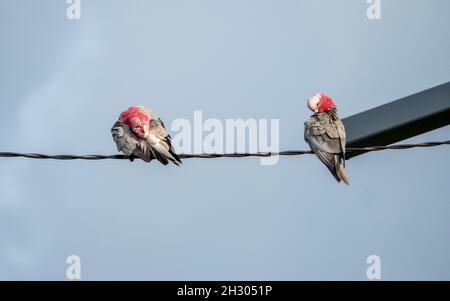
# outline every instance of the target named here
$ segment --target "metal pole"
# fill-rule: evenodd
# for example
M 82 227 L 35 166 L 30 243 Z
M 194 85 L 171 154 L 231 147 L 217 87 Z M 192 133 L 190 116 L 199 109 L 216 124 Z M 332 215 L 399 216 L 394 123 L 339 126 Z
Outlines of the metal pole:
M 342 120 L 346 128 L 347 136 L 347 148 L 358 148 L 372 146 L 384 146 L 410 138 L 450 124 L 450 82 L 435 87 L 403 98 L 348 117 Z M 347 153 L 347 159 L 364 153 L 364 151 Z

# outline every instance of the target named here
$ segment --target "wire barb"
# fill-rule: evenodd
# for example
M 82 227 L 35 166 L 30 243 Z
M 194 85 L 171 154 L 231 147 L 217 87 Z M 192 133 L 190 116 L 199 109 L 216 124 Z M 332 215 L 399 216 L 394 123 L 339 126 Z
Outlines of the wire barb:
M 33 159 L 44 159 L 67 160 L 103 160 L 108 159 L 129 160 L 129 157 L 124 155 L 67 155 L 50 155 L 35 153 L 0 152 L 0 157 L 10 158 L 15 157 L 21 157 Z M 198 158 L 205 159 L 226 157 L 230 158 L 253 157 L 286 156 L 296 156 L 314 153 L 312 151 L 298 150 L 293 150 L 291 151 L 283 151 L 275 153 L 269 152 L 247 153 L 235 153 L 215 154 L 211 153 L 193 154 L 180 154 L 179 157 L 183 159 Z M 348 148 L 346 153 L 359 152 L 369 152 L 387 150 L 397 150 L 415 148 L 433 147 L 443 145 L 450 145 L 450 140 L 445 141 L 435 142 L 427 142 L 415 144 L 399 144 L 387 146 L 376 146 L 357 148 Z

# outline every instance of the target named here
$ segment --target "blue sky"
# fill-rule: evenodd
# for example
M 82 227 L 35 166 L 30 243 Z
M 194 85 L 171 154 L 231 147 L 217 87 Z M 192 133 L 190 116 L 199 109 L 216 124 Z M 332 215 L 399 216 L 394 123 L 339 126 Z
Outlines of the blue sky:
M 82 1 L 81 20 L 66 19 L 66 1 L 4 0 L 0 2 L 0 103 L 2 108 L 1 151 L 86 154 L 111 154 L 116 152 L 109 130 L 120 112 L 133 103 L 149 106 L 168 124 L 179 118 L 192 119 L 195 110 L 202 110 L 205 118 L 274 118 L 280 120 L 280 145 L 283 150 L 308 148 L 303 139 L 303 122 L 310 115 L 304 101 L 318 89 L 334 97 L 342 118 L 450 80 L 450 22 L 448 15 L 450 4 L 447 0 L 382 1 L 382 20 L 371 21 L 366 18 L 367 1 L 298 0 L 140 1 Z M 66 280 L 66 258 L 73 254 L 81 256 L 83 280 L 366 280 L 367 256 L 380 255 L 384 280 L 449 280 L 450 254 L 449 152 L 447 147 L 371 153 L 352 159 L 346 164 L 351 186 L 338 185 L 314 156 L 282 157 L 276 166 L 261 166 L 257 158 L 204 160 L 185 160 L 182 168 L 123 161 L 44 161 L 21 159 L 0 159 L 0 279 Z M 447 127 L 407 140 L 413 142 L 448 140 L 450 131 Z

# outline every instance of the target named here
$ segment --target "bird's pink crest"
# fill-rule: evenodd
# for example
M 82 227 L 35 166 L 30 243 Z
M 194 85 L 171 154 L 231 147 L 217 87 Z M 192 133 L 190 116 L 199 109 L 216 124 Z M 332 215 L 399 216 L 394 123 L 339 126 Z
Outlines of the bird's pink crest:
M 322 93 L 319 93 L 320 97 L 320 100 L 317 107 L 319 112 L 324 112 L 327 110 L 334 104 L 332 99 L 326 95 Z
M 140 110 L 136 106 L 132 106 L 125 111 L 123 111 L 120 115 L 120 121 L 124 122 L 126 124 L 131 125 L 130 123 L 132 119 L 135 120 L 136 120 L 136 118 L 143 122 L 147 122 L 149 121 L 149 117 L 145 113 Z
M 144 137 L 150 129 L 150 118 L 146 113 L 141 111 L 138 107 L 133 106 L 122 112 L 119 119 L 122 122 L 130 126 L 133 131 L 141 137 Z

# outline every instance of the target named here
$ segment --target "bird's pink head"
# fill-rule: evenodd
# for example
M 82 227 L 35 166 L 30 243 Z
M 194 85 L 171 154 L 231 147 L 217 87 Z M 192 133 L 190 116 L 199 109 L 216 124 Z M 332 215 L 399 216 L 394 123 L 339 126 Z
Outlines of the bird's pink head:
M 318 92 L 308 99 L 308 108 L 316 113 L 320 112 L 324 112 L 326 111 L 334 104 L 332 99 L 326 95 L 322 93 Z
M 150 128 L 150 119 L 148 115 L 137 107 L 132 105 L 131 107 L 121 113 L 119 120 L 124 123 L 130 126 L 131 128 L 139 137 L 144 138 L 147 136 Z

